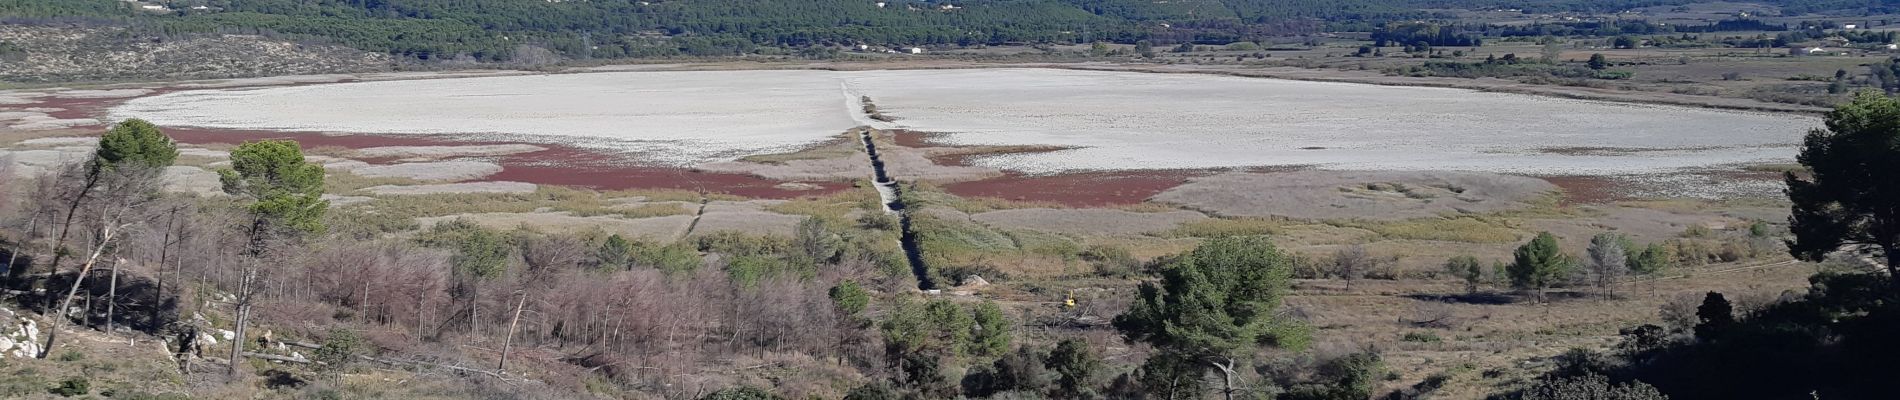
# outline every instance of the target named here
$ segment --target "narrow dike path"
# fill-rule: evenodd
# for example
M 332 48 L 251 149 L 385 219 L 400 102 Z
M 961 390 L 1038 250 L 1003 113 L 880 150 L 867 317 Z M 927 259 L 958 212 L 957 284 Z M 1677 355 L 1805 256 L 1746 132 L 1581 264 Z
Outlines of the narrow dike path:
M 902 198 L 901 189 L 896 180 L 891 178 L 879 156 L 874 139 L 875 129 L 864 128 L 859 131 L 861 141 L 868 156 L 874 173 L 874 186 L 880 195 L 885 213 L 894 215 L 898 218 L 900 227 L 900 244 L 912 271 L 918 282 L 919 289 L 927 291 L 938 289 L 922 256 L 912 224 L 912 219 Z

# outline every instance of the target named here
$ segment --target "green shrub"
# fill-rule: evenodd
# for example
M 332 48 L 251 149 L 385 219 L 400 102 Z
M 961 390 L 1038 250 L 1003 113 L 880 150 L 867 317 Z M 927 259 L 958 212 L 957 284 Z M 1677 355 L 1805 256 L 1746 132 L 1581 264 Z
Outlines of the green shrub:
M 1138 273 L 1142 263 L 1131 255 L 1129 251 L 1120 247 L 1101 245 L 1093 245 L 1082 251 L 1079 256 L 1084 261 L 1090 263 L 1096 275 L 1108 277 L 1129 277 Z
M 1612 384 L 1605 376 L 1591 374 L 1577 377 L 1546 379 L 1538 382 L 1524 392 L 1520 399 L 1527 400 L 1665 400 L 1669 398 L 1651 386 L 1639 381 L 1622 384 Z
M 1434 333 L 1428 332 L 1409 332 L 1403 335 L 1402 340 L 1406 342 L 1429 343 L 1435 343 L 1442 342 L 1442 338 Z
M 703 400 L 778 400 L 782 398 L 772 393 L 759 388 L 749 387 L 736 387 L 717 391 L 700 398 Z
M 90 394 L 90 383 L 87 377 L 77 377 L 69 378 L 63 381 L 57 386 L 49 390 L 50 393 L 66 397 Z
M 634 243 L 632 260 L 636 265 L 649 267 L 658 269 L 669 274 L 688 272 L 695 270 L 703 263 L 703 259 L 699 252 L 686 243 L 681 242 L 665 245 L 642 243 Z
M 1711 236 L 1713 233 L 1711 229 L 1706 226 L 1699 224 L 1688 226 L 1681 234 L 1681 236 L 1687 238 L 1702 238 Z

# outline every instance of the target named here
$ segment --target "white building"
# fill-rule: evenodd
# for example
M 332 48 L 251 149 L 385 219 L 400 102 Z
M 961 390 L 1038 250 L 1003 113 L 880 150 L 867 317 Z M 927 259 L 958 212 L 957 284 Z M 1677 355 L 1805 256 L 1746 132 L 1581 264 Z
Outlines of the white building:
M 908 51 L 909 54 L 921 54 L 925 51 L 920 47 L 909 47 L 907 51 Z

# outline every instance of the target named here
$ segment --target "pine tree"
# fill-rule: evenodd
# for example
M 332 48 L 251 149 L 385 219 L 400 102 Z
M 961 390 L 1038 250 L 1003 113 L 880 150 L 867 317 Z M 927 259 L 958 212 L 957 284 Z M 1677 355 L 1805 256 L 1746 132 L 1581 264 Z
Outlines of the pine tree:
M 1900 144 L 1900 100 L 1870 92 L 1864 92 L 1824 116 L 1825 129 L 1814 129 L 1807 134 L 1798 161 L 1812 172 L 1807 178 L 1791 172 L 1786 174 L 1787 194 L 1793 204 L 1789 227 L 1795 238 L 1788 242 L 1791 254 L 1802 260 L 1819 261 L 1836 250 L 1856 250 L 1884 255 L 1889 276 L 1900 276 Z M 1889 280 L 1900 290 L 1900 279 Z
M 1513 284 L 1517 289 L 1533 291 L 1534 297 L 1540 301 L 1544 298 L 1544 290 L 1566 276 L 1572 267 L 1573 261 L 1561 251 L 1555 237 L 1547 232 L 1541 232 L 1533 240 L 1518 248 L 1514 254 L 1515 261 L 1507 269 Z
M 1114 325 L 1128 340 L 1146 342 L 1161 350 L 1142 368 L 1149 374 L 1195 374 L 1215 369 L 1224 377 L 1223 394 L 1230 399 L 1241 390 L 1236 385 L 1239 360 L 1262 344 L 1297 349 L 1306 346 L 1307 333 L 1303 325 L 1279 316 L 1277 310 L 1290 283 L 1291 261 L 1263 236 L 1222 238 L 1209 241 L 1162 268 L 1162 281 L 1143 283 L 1135 303 L 1127 312 L 1115 318 Z

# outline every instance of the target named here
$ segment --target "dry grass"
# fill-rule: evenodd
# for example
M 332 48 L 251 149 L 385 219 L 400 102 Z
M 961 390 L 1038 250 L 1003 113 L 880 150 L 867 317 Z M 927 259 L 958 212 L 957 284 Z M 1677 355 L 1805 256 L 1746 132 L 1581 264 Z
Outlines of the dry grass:
M 19 142 L 34 139 L 53 137 L 78 136 L 97 136 L 106 129 L 100 126 L 97 130 L 85 129 L 28 130 L 24 131 L 16 130 L 0 130 L 0 148 L 11 147 Z
M 344 172 L 331 171 L 324 178 L 325 193 L 344 195 L 349 195 L 361 189 L 383 185 L 413 185 L 422 183 L 413 179 L 397 177 L 365 177 Z
M 764 154 L 742 157 L 738 161 L 777 165 L 782 165 L 790 161 L 803 160 L 819 160 L 848 157 L 862 151 L 854 133 L 850 133 L 850 141 L 842 138 L 816 145 L 790 153 Z
M 849 216 L 853 211 L 881 210 L 876 192 L 867 188 L 854 188 L 823 197 L 800 198 L 767 207 L 764 210 L 783 214 L 800 215 L 818 218 L 833 226 L 847 226 L 856 224 Z
M 600 197 L 604 199 L 619 198 L 642 197 L 647 201 L 652 202 L 673 201 L 698 202 L 703 198 L 710 200 L 724 200 L 739 201 L 747 199 L 741 196 L 718 193 L 700 194 L 702 193 L 687 190 L 667 189 L 637 189 L 633 190 L 618 190 L 599 192 Z
M 1539 207 L 1559 189 L 1545 181 L 1535 178 L 1484 173 L 1424 171 L 1386 171 L 1380 172 L 1303 170 L 1271 173 L 1228 173 L 1192 179 L 1187 183 L 1155 195 L 1155 199 L 1225 216 L 1280 217 L 1307 219 L 1367 219 L 1398 220 L 1433 216 L 1445 213 L 1485 213 Z
M 77 329 L 61 332 L 59 345 L 48 359 L 8 358 L 0 364 L 0 388 L 0 398 L 59 398 L 48 391 L 69 379 L 83 379 L 89 383 L 91 395 L 110 391 L 118 397 L 155 398 L 187 398 L 186 378 L 180 374 L 176 364 L 171 361 L 160 343 L 142 340 L 130 345 L 125 337 L 110 335 L 87 329 Z M 39 339 L 43 340 L 45 332 L 41 331 Z M 139 397 L 168 395 L 172 397 Z M 49 326 L 42 321 L 40 327 Z
M 615 208 L 607 214 L 613 214 L 632 219 L 691 214 L 695 212 L 686 208 L 677 203 L 658 203 L 654 204 L 644 204 L 629 208 L 627 207 Z M 576 216 L 591 216 L 587 212 L 575 211 Z
M 1282 233 L 1289 222 L 1281 219 L 1265 218 L 1217 218 L 1197 221 L 1186 223 L 1170 232 L 1165 236 L 1172 237 L 1190 237 L 1205 238 L 1231 236 L 1256 235 L 1270 235 Z
M 209 169 L 215 169 L 209 164 L 225 161 L 227 159 L 219 158 L 198 156 L 186 155 L 179 155 L 174 161 L 174 165 L 181 166 L 191 166 Z
M 543 186 L 529 194 L 509 194 L 479 193 L 390 196 L 380 197 L 369 205 L 380 214 L 400 218 L 413 218 L 482 213 L 525 213 L 543 209 L 568 212 L 578 216 L 618 215 L 634 218 L 689 214 L 693 212 L 675 204 L 653 204 L 629 208 L 619 203 L 609 201 L 599 193 L 587 190 L 548 186 Z
M 1172 231 L 1183 224 L 1209 219 L 1204 215 L 1190 211 L 1177 211 L 1165 213 L 1140 213 L 1109 209 L 1056 209 L 1036 208 L 989 211 L 970 215 L 972 219 L 993 227 L 1009 229 L 1025 229 L 1077 235 L 1098 236 L 1161 234 Z
M 1793 163 L 1768 163 L 1766 164 L 1754 164 L 1742 166 L 1742 169 L 1746 171 L 1785 173 L 1803 173 L 1808 172 L 1808 168 L 1799 164 Z
M 1347 221 L 1333 221 L 1328 224 L 1345 227 L 1352 227 L 1374 231 L 1384 238 L 1393 239 L 1424 240 L 1476 243 L 1512 243 L 1518 241 L 1524 232 L 1516 227 L 1508 219 L 1476 216 L 1465 216 L 1452 218 L 1428 218 L 1391 222 Z

